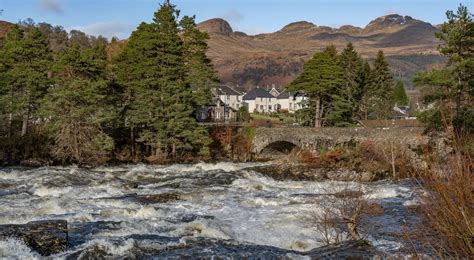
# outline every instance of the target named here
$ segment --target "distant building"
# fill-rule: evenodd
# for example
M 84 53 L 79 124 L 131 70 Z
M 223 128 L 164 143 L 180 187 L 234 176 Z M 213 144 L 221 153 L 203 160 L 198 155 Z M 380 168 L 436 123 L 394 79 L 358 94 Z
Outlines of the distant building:
M 238 86 L 238 85 L 231 88 L 242 95 L 242 96 L 246 94 L 247 92 L 247 90 L 242 86 Z
M 279 90 L 274 86 L 270 90 L 263 88 L 257 87 L 249 91 L 240 86 L 231 87 L 226 85 L 222 85 L 213 89 L 213 105 L 208 107 L 215 108 L 216 112 L 214 116 L 217 121 L 218 104 L 217 100 L 224 104 L 225 107 L 231 108 L 234 112 L 238 111 L 241 107 L 246 107 L 250 113 L 271 113 L 285 111 L 292 113 L 305 107 L 308 99 L 304 91 L 288 92 L 284 90 Z M 229 119 L 233 118 L 231 115 Z
M 237 111 L 223 102 L 219 97 L 213 97 L 210 103 L 199 108 L 196 113 L 197 120 L 200 122 L 228 122 L 237 120 Z
M 272 95 L 266 90 L 258 87 L 253 89 L 247 93 L 243 96 L 244 104 L 247 108 L 250 113 L 258 112 L 259 113 L 270 113 L 279 111 L 279 106 L 277 98 Z
M 410 110 L 409 106 L 399 106 L 395 105 L 393 108 L 391 116 L 392 119 L 408 119 L 410 118 L 410 114 L 409 112 Z
M 306 103 L 308 102 L 308 98 L 304 91 L 300 90 L 301 91 L 291 92 L 284 91 L 278 95 L 277 99 L 280 106 L 280 110 L 282 111 L 286 111 L 290 113 L 294 113 L 294 112 L 303 108 L 307 105 Z
M 244 94 L 238 91 L 237 91 L 230 87 L 225 85 L 221 85 L 215 89 L 215 95 L 227 105 L 231 107 L 235 110 L 237 110 L 241 107 L 243 106 L 243 102 L 242 98 Z

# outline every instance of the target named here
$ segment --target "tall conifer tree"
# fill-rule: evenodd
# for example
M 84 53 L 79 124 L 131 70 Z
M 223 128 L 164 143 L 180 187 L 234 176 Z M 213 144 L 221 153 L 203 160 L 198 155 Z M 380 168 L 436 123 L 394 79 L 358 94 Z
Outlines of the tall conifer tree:
M 371 72 L 370 83 L 368 88 L 365 94 L 368 95 L 368 100 L 371 104 L 372 112 L 376 112 L 377 118 L 381 119 L 384 118 L 388 118 L 393 107 L 393 90 L 394 84 L 393 75 L 385 58 L 383 51 L 380 50 L 377 55 L 374 61 L 373 68 Z
M 333 47 L 329 47 L 323 52 L 316 53 L 312 58 L 304 64 L 303 71 L 288 87 L 290 91 L 303 90 L 310 96 L 314 110 L 314 127 L 321 127 L 323 124 L 324 115 L 328 112 L 326 110 L 331 106 L 332 96 L 334 94 L 338 95 L 343 84 L 343 71 L 337 61 L 337 53 Z
M 219 82 L 210 60 L 207 58 L 206 53 L 208 49 L 207 41 L 209 38 L 208 34 L 197 29 L 194 17 L 185 16 L 180 22 L 180 25 L 182 29 L 181 37 L 183 41 L 184 58 L 186 69 L 186 82 L 192 87 L 194 99 L 197 106 L 205 105 L 210 100 L 211 96 L 210 89 Z
M 27 33 L 19 26 L 16 24 L 8 34 L 3 47 L 0 52 L 0 81 L 3 95 L 0 98 L 4 106 L 4 111 L 10 115 L 10 121 L 15 120 L 22 120 L 21 135 L 24 136 L 27 132 L 30 119 L 37 109 L 39 100 L 43 97 L 50 83 L 48 75 L 52 60 L 52 53 L 49 47 L 46 37 L 35 27 Z
M 81 49 L 80 45 L 75 45 L 62 55 L 54 68 L 55 84 L 49 90 L 42 103 L 42 115 L 49 120 L 48 126 L 54 137 L 54 146 L 53 155 L 59 160 L 66 162 L 75 162 L 81 164 L 93 164 L 106 162 L 114 147 L 114 142 L 104 129 L 113 122 L 116 116 L 113 97 L 110 85 L 106 78 L 106 57 L 105 46 L 97 46 L 87 49 Z
M 126 120 L 132 129 L 132 134 L 135 138 L 135 128 L 137 133 L 136 140 L 152 150 L 148 155 L 152 155 L 156 158 L 176 157 L 180 154 L 199 151 L 204 152 L 210 140 L 205 129 L 198 125 L 193 115 L 195 102 L 188 71 L 185 54 L 185 48 L 178 22 L 178 11 L 169 1 L 165 1 L 156 12 L 152 24 L 142 23 L 132 35 L 128 44 L 124 51 L 117 60 L 117 74 L 119 81 L 128 88 L 126 105 L 127 109 Z

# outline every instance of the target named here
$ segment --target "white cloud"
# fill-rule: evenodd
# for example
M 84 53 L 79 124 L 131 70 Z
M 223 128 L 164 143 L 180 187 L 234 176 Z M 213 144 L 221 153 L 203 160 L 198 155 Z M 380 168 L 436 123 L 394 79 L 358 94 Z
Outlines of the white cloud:
M 79 30 L 87 34 L 97 36 L 101 35 L 110 39 L 115 36 L 121 39 L 128 38 L 133 30 L 134 30 L 134 26 L 133 26 L 119 22 L 100 22 L 102 23 L 97 23 L 81 26 L 77 26 L 67 29 L 72 30 Z
M 41 9 L 50 12 L 57 13 L 61 13 L 63 12 L 63 8 L 60 2 L 59 1 L 61 0 L 40 0 L 39 2 Z

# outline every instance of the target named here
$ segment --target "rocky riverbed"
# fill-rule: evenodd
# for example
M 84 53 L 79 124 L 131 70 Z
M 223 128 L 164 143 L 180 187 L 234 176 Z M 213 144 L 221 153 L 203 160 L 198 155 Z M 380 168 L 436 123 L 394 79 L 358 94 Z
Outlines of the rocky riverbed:
M 418 203 L 418 187 L 410 181 L 379 181 L 371 183 L 343 182 L 326 179 L 282 179 L 262 173 L 256 169 L 270 165 L 266 163 L 226 163 L 160 166 L 130 165 L 84 169 L 73 167 L 0 168 L 0 257 L 33 258 L 48 254 L 54 258 L 141 257 L 256 257 L 265 258 L 288 257 L 292 258 L 307 257 L 387 256 L 407 252 L 407 248 L 413 244 L 404 240 L 403 235 L 406 229 L 418 225 L 420 220 L 416 212 L 409 209 Z M 324 211 L 323 204 L 328 201 L 336 202 L 348 198 L 347 193 L 362 198 L 372 207 L 372 212 L 363 213 L 360 230 L 367 242 L 344 242 L 337 247 L 326 246 L 314 217 Z M 61 243 L 45 242 L 35 244 L 31 234 L 44 235 L 38 228 L 42 224 L 47 234 L 56 234 Z M 56 226 L 55 233 L 50 231 L 55 222 Z

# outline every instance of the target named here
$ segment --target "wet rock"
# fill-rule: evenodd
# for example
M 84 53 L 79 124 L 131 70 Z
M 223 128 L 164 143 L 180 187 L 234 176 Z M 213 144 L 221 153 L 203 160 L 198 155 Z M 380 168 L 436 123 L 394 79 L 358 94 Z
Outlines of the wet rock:
M 358 241 L 348 241 L 338 244 L 338 245 L 322 247 L 314 249 L 307 253 L 306 255 L 314 259 L 373 259 L 377 256 L 383 258 L 388 256 L 381 252 L 376 250 L 369 242 L 362 240 Z
M 178 193 L 162 193 L 162 194 L 142 195 L 138 195 L 134 194 L 133 197 L 138 201 L 143 204 L 168 203 L 166 202 L 168 202 L 180 200 L 180 194 Z
M 332 194 L 337 198 L 342 198 L 340 199 L 347 198 L 357 198 L 361 197 L 364 193 L 361 191 L 346 190 Z
M 165 203 L 180 200 L 182 196 L 178 193 L 172 192 L 170 193 L 153 194 L 145 195 L 139 195 L 135 193 L 117 197 L 111 197 L 101 198 L 104 199 L 118 200 L 125 199 L 130 199 L 136 201 L 141 204 L 146 204 Z
M 381 205 L 377 203 L 367 203 L 363 208 L 363 213 L 368 214 L 366 215 L 379 216 L 384 215 L 385 211 L 382 205 Z
M 30 247 L 42 255 L 47 256 L 67 250 L 68 240 L 68 233 L 67 222 L 64 220 L 47 220 L 45 221 L 38 221 L 32 222 L 22 225 L 0 225 L 0 239 L 17 238 L 22 240 Z
M 384 179 L 388 177 L 385 172 L 359 172 L 348 169 L 335 169 L 313 168 L 303 165 L 296 164 L 294 165 L 275 165 L 255 167 L 254 170 L 262 174 L 279 181 L 291 180 L 296 181 L 322 181 L 326 180 L 341 181 L 372 182 Z
M 204 215 L 186 214 L 188 215 L 184 215 L 181 219 L 181 222 L 187 223 L 192 222 L 198 219 L 214 219 L 214 216 Z
M 296 181 L 321 181 L 327 179 L 326 175 L 322 172 L 313 172 L 305 166 L 301 165 L 285 166 L 271 165 L 269 166 L 261 166 L 253 168 L 256 171 L 264 175 L 272 178 L 279 181 L 291 180 Z

